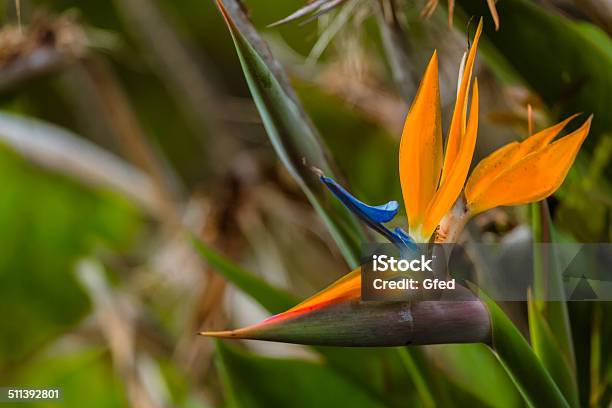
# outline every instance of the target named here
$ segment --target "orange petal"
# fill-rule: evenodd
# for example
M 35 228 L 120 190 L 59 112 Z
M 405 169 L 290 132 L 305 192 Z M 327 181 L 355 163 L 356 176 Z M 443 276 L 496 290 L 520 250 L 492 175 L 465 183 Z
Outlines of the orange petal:
M 512 142 L 498 149 L 482 160 L 479 163 L 472 172 L 465 188 L 465 194 L 468 202 L 472 202 L 473 198 L 481 194 L 483 190 L 490 186 L 491 183 L 513 163 L 513 157 L 515 157 L 520 145 L 520 142 Z
M 469 120 L 467 130 L 459 151 L 447 178 L 436 193 L 427 210 L 425 221 L 423 225 L 422 235 L 427 238 L 432 234 L 442 218 L 451 208 L 459 196 L 464 186 L 470 166 L 476 142 L 478 125 L 478 106 L 479 102 L 478 83 L 476 79 L 473 86 Z
M 438 74 L 438 64 L 437 53 L 434 52 L 406 119 L 400 144 L 399 161 L 399 169 L 401 186 L 411 231 L 419 228 L 423 220 L 425 211 L 437 188 L 441 171 L 442 151 L 441 119 Z
M 311 310 L 318 305 L 327 303 L 343 299 L 355 298 L 359 298 L 361 294 L 361 269 L 357 268 L 341 278 L 326 288 L 295 306 L 285 313 L 300 311 L 307 309 Z
M 566 119 L 533 135 L 521 142 L 513 142 L 495 151 L 480 162 L 473 171 L 467 183 L 465 190 L 466 197 L 469 202 L 479 195 L 502 173 L 526 156 L 545 147 L 576 115 L 572 115 Z
M 454 162 L 459 152 L 462 141 L 466 131 L 466 113 L 468 102 L 468 93 L 479 40 L 482 30 L 483 23 L 481 18 L 478 26 L 473 43 L 468 55 L 459 87 L 455 106 L 448 134 L 441 182 L 443 183 L 449 172 L 452 168 Z
M 520 146 L 521 155 L 525 155 L 531 153 L 540 149 L 544 147 L 551 142 L 568 123 L 573 119 L 579 115 L 575 114 L 562 121 L 557 124 L 543 130 L 529 137 L 521 142 L 521 148 Z
M 253 332 L 261 328 L 269 327 L 272 324 L 310 312 L 322 307 L 335 303 L 357 299 L 361 297 L 361 269 L 357 268 L 321 291 L 285 312 L 270 317 L 261 322 L 243 329 L 229 331 L 213 332 L 204 332 L 200 334 L 214 337 L 237 338 L 245 338 Z
M 487 4 L 489 8 L 492 18 L 494 21 L 495 26 L 495 30 L 498 31 L 500 23 L 499 22 L 499 16 L 496 8 L 495 1 L 496 0 L 487 0 Z
M 573 163 L 578 151 L 589 131 L 592 118 L 592 115 L 579 129 L 572 133 L 543 148 L 529 154 L 504 171 L 486 188 L 476 195 L 468 197 L 468 206 L 474 214 L 499 206 L 518 205 L 541 200 L 549 196 L 559 188 Z

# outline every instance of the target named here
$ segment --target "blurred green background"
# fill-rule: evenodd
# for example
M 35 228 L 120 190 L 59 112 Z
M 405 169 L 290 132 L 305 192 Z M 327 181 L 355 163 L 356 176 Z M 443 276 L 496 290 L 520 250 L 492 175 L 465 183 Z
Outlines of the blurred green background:
M 19 406 L 101 406 L 204 407 L 215 406 L 524 406 L 523 400 L 493 355 L 479 346 L 427 346 L 398 351 L 368 349 L 321 353 L 313 348 L 272 344 L 219 344 L 195 335 L 199 330 L 242 326 L 267 316 L 268 311 L 226 281 L 195 252 L 186 229 L 263 280 L 303 299 L 349 270 L 324 225 L 275 154 L 250 96 L 229 32 L 211 0 L 5 1 L 1 3 L 0 67 L 0 386 L 62 387 L 63 402 L 25 404 Z M 452 113 L 459 61 L 475 26 L 469 16 L 485 16 L 485 31 L 476 71 L 482 91 L 481 123 L 474 163 L 500 145 L 527 136 L 527 104 L 533 105 L 535 128 L 542 128 L 576 112 L 595 115 L 590 135 L 563 187 L 549 201 L 554 223 L 562 240 L 582 242 L 611 242 L 612 170 L 612 13 L 606 0 L 497 1 L 500 27 L 497 32 L 485 0 L 458 0 L 451 27 L 445 1 L 428 17 L 422 16 L 425 1 L 345 0 L 314 21 L 265 27 L 306 5 L 302 0 L 271 1 L 249 0 L 244 4 L 253 23 L 288 74 L 294 89 L 355 195 L 372 204 L 401 198 L 397 168 L 397 149 L 403 121 L 421 75 L 434 49 L 440 53 L 441 94 L 445 129 Z M 612 374 L 609 303 L 570 303 L 581 406 L 609 406 Z M 530 218 L 525 208 L 495 209 L 475 220 L 469 231 L 479 240 L 503 242 L 520 236 Z M 510 316 L 526 332 L 524 306 L 507 305 Z

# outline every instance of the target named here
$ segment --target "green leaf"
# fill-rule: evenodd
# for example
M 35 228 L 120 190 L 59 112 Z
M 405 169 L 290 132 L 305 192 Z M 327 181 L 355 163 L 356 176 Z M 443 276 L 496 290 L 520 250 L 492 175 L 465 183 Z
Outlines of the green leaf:
M 529 324 L 531 343 L 534 351 L 557 384 L 567 400 L 574 407 L 580 407 L 578 395 L 577 384 L 571 364 L 567 357 L 563 352 L 559 345 L 558 340 L 541 311 L 537 303 L 530 294 L 528 304 Z
M 526 400 L 534 407 L 571 407 L 544 366 L 514 324 L 494 301 L 473 285 L 474 290 L 479 292 L 479 296 L 486 304 L 490 311 L 492 330 L 492 347 L 504 367 L 508 372 Z
M 567 307 L 565 301 L 545 301 L 550 298 L 563 299 L 565 296 L 560 268 L 554 246 L 545 244 L 555 242 L 555 234 L 547 202 L 543 201 L 531 205 L 532 213 L 532 225 L 534 244 L 534 281 L 533 294 L 529 301 L 529 310 L 530 336 L 534 350 L 543 363 L 547 367 L 570 402 L 578 404 L 577 388 L 575 375 L 575 357 Z M 556 358 L 551 358 L 552 349 L 560 354 Z M 547 335 L 551 332 L 556 335 Z
M 539 300 L 549 298 L 564 299 L 565 295 L 561 272 L 556 254 L 552 245 L 539 245 L 539 243 L 556 243 L 555 230 L 550 215 L 547 201 L 531 204 L 532 214 L 532 227 L 534 243 L 534 294 L 535 302 L 558 339 L 558 343 L 572 367 L 576 367 L 569 318 L 566 303 L 561 301 L 549 302 L 543 302 Z
M 589 302 L 573 301 L 568 303 L 572 320 L 572 333 L 575 340 L 575 345 L 577 368 L 577 379 L 580 391 L 581 406 L 609 407 L 612 400 L 612 390 L 610 386 L 612 382 L 612 326 L 607 322 L 606 317 L 612 315 L 612 302 Z
M 502 408 L 518 407 L 522 405 L 522 397 L 512 381 L 490 348 L 483 344 L 459 344 L 455 345 L 439 345 L 431 346 L 437 362 L 442 366 L 442 370 L 448 374 L 448 378 L 464 391 L 472 395 L 487 406 Z M 487 387 L 482 387 L 482 384 L 487 384 Z M 498 397 L 503 394 L 503 398 Z
M 217 345 L 218 364 L 225 393 L 231 406 L 244 408 L 257 407 L 302 407 L 306 408 L 317 407 L 383 407 L 386 406 L 373 399 L 365 392 L 322 364 L 297 360 L 260 357 L 237 349 L 219 341 Z
M 423 374 L 423 370 L 419 366 L 419 359 L 423 356 L 419 356 L 417 350 L 405 348 L 398 348 L 397 353 L 409 374 L 414 384 L 415 389 L 419 397 L 420 403 L 425 407 L 435 407 L 435 400 L 431 388 L 431 384 L 428 383 L 427 379 Z
M 348 263 L 353 268 L 359 264 L 359 247 L 363 233 L 358 223 L 351 213 L 330 197 L 321 184 L 311 166 L 318 168 L 326 174 L 338 178 L 334 166 L 330 161 L 328 152 L 303 109 L 280 68 L 264 46 L 263 41 L 250 26 L 241 10 L 232 2 L 232 6 L 224 6 L 222 2 L 218 1 L 219 6 L 226 21 L 234 42 L 246 80 L 269 137 L 276 152 L 281 160 L 326 224 Z
M 299 302 L 287 292 L 272 286 L 260 278 L 242 268 L 216 251 L 206 245 L 199 239 L 193 238 L 192 242 L 198 253 L 219 273 L 251 297 L 267 310 L 274 314 L 280 313 L 290 308 Z
M 604 329 L 603 316 L 605 311 L 601 304 L 596 302 L 592 305 L 593 313 L 591 326 L 590 347 L 590 381 L 589 404 L 592 406 L 606 406 L 605 399 L 606 390 L 608 390 L 608 407 L 610 403 L 609 389 L 612 377 L 612 369 L 609 363 L 610 354 L 609 350 L 604 346 L 606 343 L 605 332 L 610 333 L 610 329 Z M 603 372 L 602 367 L 608 367 L 607 373 Z
M 414 359 L 415 354 L 419 354 L 419 350 L 414 349 L 406 350 L 406 348 L 334 347 L 324 346 L 326 347 L 314 347 L 323 357 L 326 364 L 356 384 L 374 398 L 392 407 L 403 407 L 417 401 L 429 408 L 428 402 L 433 400 L 433 392 L 423 375 L 426 362 Z

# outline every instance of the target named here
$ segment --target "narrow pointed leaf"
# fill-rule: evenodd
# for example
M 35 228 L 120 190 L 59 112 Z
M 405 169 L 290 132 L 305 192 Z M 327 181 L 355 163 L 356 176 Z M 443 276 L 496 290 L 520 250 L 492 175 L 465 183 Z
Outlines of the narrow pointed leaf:
M 316 10 L 321 6 L 329 0 L 316 0 L 307 4 L 288 16 L 267 26 L 270 28 L 285 24 L 299 19 L 304 16 Z
M 437 188 L 440 176 L 442 161 L 442 143 L 440 101 L 438 75 L 438 62 L 437 53 L 434 52 L 423 78 L 406 119 L 401 139 L 399 157 L 399 172 L 402 191 L 411 230 L 422 224 L 426 209 Z
M 554 334 L 530 293 L 528 304 L 529 326 L 531 343 L 535 353 L 550 374 L 565 397 L 572 407 L 579 407 L 578 391 L 575 377 L 570 362 L 567 358 L 566 354 L 561 350 L 555 334 Z
M 463 344 L 461 345 L 442 345 L 434 346 L 434 358 L 438 365 L 442 366 L 440 370 L 448 375 L 448 379 L 464 390 L 478 399 L 485 406 L 495 408 L 514 408 L 522 405 L 522 396 L 494 353 L 488 346 L 481 344 Z M 482 384 L 488 384 L 484 388 Z
M 358 265 L 358 245 L 363 234 L 356 219 L 341 205 L 334 205 L 324 199 L 324 192 L 320 182 L 310 166 L 321 169 L 325 174 L 334 175 L 334 165 L 330 162 L 328 153 L 312 124 L 288 84 L 283 72 L 276 65 L 273 70 L 262 54 L 263 41 L 255 33 L 248 23 L 239 6 L 230 1 L 234 5 L 226 8 L 221 0 L 216 1 L 230 31 L 250 90 L 272 144 L 281 160 L 326 224 L 348 263 L 354 267 Z M 244 34 L 248 28 L 249 35 Z M 272 58 L 268 53 L 267 60 Z
M 419 368 L 418 363 L 414 355 L 418 352 L 414 349 L 410 349 L 406 347 L 397 349 L 397 354 L 406 368 L 410 373 L 412 379 L 417 393 L 419 395 L 420 403 L 426 408 L 435 407 L 435 400 L 429 383 Z
M 268 284 L 262 279 L 245 270 L 213 249 L 207 246 L 199 239 L 193 238 L 192 242 L 197 251 L 208 263 L 212 267 L 219 273 L 255 300 L 271 313 L 279 313 L 295 305 L 297 301 L 291 294 Z
M 556 339 L 565 357 L 575 372 L 575 356 L 567 303 L 559 301 L 550 302 L 540 301 L 547 298 L 564 299 L 565 296 L 562 273 L 560 269 L 554 246 L 543 246 L 539 243 L 555 243 L 555 232 L 547 202 L 546 200 L 532 204 L 532 231 L 534 243 L 534 302 L 555 334 Z
M 548 370 L 572 406 L 579 406 L 578 391 L 576 377 L 575 360 L 572 337 L 567 307 L 566 303 L 562 301 L 546 301 L 547 298 L 564 299 L 564 292 L 562 278 L 554 246 L 541 245 L 541 243 L 552 243 L 554 234 L 552 223 L 546 200 L 532 204 L 532 225 L 534 240 L 534 278 L 533 297 L 530 291 L 528 306 L 531 343 L 535 352 Z
M 520 332 L 514 324 L 494 301 L 477 288 L 473 287 L 474 291 L 478 291 L 480 297 L 486 304 L 490 313 L 492 329 L 492 347 L 504 367 L 520 390 L 522 394 L 530 405 L 536 407 L 562 407 L 569 408 L 570 406 L 556 384 Z
M 416 73 L 411 62 L 411 57 L 413 50 L 410 43 L 404 26 L 394 13 L 389 17 L 384 3 L 378 2 L 375 12 L 376 19 L 380 34 L 382 46 L 383 46 L 396 89 L 406 101 L 410 100 L 414 95 L 416 89 L 417 83 Z
M 321 7 L 311 16 L 301 23 L 299 25 L 304 25 L 311 22 L 328 13 L 346 1 L 347 0 L 329 0 Z

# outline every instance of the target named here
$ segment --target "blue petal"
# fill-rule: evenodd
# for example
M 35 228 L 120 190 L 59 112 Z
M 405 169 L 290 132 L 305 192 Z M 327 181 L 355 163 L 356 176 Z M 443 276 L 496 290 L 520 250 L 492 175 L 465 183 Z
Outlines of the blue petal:
M 377 206 L 370 206 L 360 201 L 353 196 L 341 186 L 332 179 L 325 176 L 321 176 L 320 179 L 328 188 L 341 202 L 362 219 L 376 223 L 382 223 L 390 221 L 398 214 L 399 205 L 397 201 L 391 201 L 385 204 Z
M 416 246 L 413 240 L 402 230 L 397 228 L 395 232 L 388 229 L 383 223 L 390 221 L 394 218 L 398 211 L 399 205 L 396 201 L 391 201 L 383 205 L 377 206 L 370 206 L 365 204 L 354 197 L 332 179 L 321 175 L 320 179 L 337 198 L 350 210 L 371 228 L 385 237 L 402 251 L 406 249 L 413 250 Z
M 402 228 L 396 227 L 393 232 L 396 236 L 402 241 L 405 246 L 413 250 L 417 250 L 417 246 L 415 242 L 410 235 L 405 232 Z

